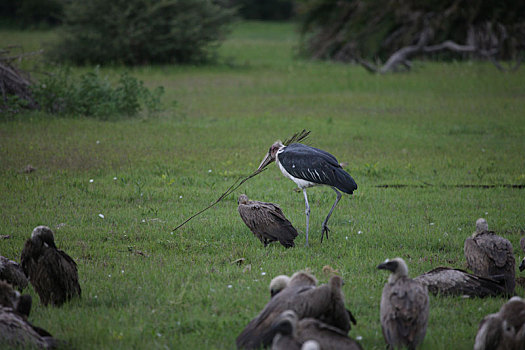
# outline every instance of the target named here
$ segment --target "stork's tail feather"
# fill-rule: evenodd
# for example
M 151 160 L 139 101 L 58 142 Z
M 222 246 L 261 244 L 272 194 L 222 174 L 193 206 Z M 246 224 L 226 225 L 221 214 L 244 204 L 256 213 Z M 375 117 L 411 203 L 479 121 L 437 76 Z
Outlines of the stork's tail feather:
M 338 189 L 348 194 L 352 194 L 357 188 L 357 185 L 355 181 L 351 176 L 350 174 L 349 174 L 341 168 L 336 170 L 336 178 L 337 182 L 335 186 Z

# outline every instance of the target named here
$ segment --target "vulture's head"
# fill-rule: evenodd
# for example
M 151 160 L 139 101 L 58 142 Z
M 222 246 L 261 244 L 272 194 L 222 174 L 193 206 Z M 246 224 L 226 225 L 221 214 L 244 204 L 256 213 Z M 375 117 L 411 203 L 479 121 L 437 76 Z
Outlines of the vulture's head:
M 479 218 L 476 222 L 476 232 L 474 233 L 478 234 L 488 230 L 488 224 L 485 218 Z
M 318 283 L 317 279 L 310 273 L 306 271 L 298 271 L 292 275 L 288 284 L 288 286 L 316 286 Z
M 283 312 L 276 318 L 271 327 L 274 334 L 279 333 L 285 335 L 293 335 L 298 321 L 298 317 L 296 313 L 292 310 L 287 310 Z
M 408 277 L 408 268 L 405 262 L 402 258 L 395 258 L 393 259 L 387 259 L 382 263 L 377 266 L 378 269 L 390 270 L 391 274 L 389 278 L 389 282 L 391 283 L 402 277 Z
M 271 280 L 270 285 L 270 293 L 272 298 L 281 291 L 285 288 L 286 288 L 290 281 L 290 277 L 289 277 L 285 275 L 280 275 L 276 277 Z
M 320 343 L 315 340 L 306 340 L 308 341 L 304 342 L 301 348 L 301 350 L 321 350 Z
M 0 281 L 0 305 L 2 306 L 11 308 L 19 313 L 28 317 L 29 315 L 32 303 L 32 299 L 30 295 L 22 295 L 17 291 L 12 288 L 11 285 L 3 281 Z
M 33 231 L 31 235 L 31 240 L 35 245 L 40 246 L 46 245 L 48 246 L 56 249 L 56 246 L 54 240 L 54 236 L 53 232 L 49 227 L 45 226 L 37 226 Z
M 284 147 L 283 143 L 280 141 L 276 141 L 269 149 L 268 153 L 267 154 L 260 164 L 257 170 L 261 170 L 274 161 L 275 161 L 277 153 L 280 149 Z
M 249 200 L 248 196 L 245 194 L 241 194 L 238 199 L 238 203 L 239 205 L 242 204 L 247 204 Z

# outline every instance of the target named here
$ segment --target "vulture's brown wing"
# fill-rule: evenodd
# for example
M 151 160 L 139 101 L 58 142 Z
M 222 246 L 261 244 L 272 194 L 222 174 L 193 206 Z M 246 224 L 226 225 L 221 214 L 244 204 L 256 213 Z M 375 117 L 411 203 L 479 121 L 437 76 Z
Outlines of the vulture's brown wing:
M 45 289 L 44 293 L 50 294 L 51 302 L 56 305 L 60 305 L 74 296 L 82 294 L 78 281 L 78 276 L 76 263 L 65 252 L 51 248 L 47 248 L 39 262 L 36 274 L 36 279 L 32 278 L 32 283 L 38 282 L 40 288 Z
M 335 302 L 329 285 L 323 285 L 318 287 L 311 286 L 289 287 L 284 289 L 270 300 L 262 311 L 247 325 L 243 331 L 237 338 L 236 343 L 238 348 L 247 349 L 257 349 L 263 346 L 269 346 L 275 334 L 271 332 L 271 326 L 274 321 L 283 311 L 292 310 L 296 313 L 299 319 L 307 317 L 319 318 L 335 327 L 339 327 L 344 332 L 348 332 L 350 325 L 349 317 L 341 299 Z
M 492 279 L 479 276 L 472 274 L 460 269 L 456 269 L 445 267 L 438 267 L 434 269 L 414 278 L 414 280 L 428 287 L 429 292 L 435 295 L 465 295 L 473 297 L 481 297 L 502 295 L 506 293 L 504 281 L 496 281 Z
M 468 268 L 478 275 L 487 276 L 489 273 L 489 268 L 487 259 L 485 254 L 483 250 L 482 251 L 473 237 L 467 237 L 464 243 L 464 253 Z
M 391 285 L 390 295 L 388 296 L 390 303 L 391 311 L 389 315 L 390 326 L 395 328 L 396 332 L 401 338 L 406 340 L 411 343 L 418 340 L 421 336 L 421 332 L 425 333 L 428 317 L 429 303 L 428 294 L 425 287 L 419 283 L 407 278 L 401 278 L 395 284 Z
M 483 233 L 474 238 L 480 249 L 492 260 L 493 260 L 496 266 L 500 268 L 506 266 L 510 262 L 509 256 L 512 256 L 513 261 L 513 249 L 511 243 L 506 239 L 495 234 Z
M 338 328 L 332 326 L 313 318 L 304 318 L 299 321 L 297 327 L 297 337 L 300 342 L 303 343 L 308 340 L 314 340 L 318 342 L 323 350 L 357 350 L 362 349 L 359 343 L 347 336 L 347 334 Z
M 294 246 L 294 240 L 298 233 L 289 221 L 287 220 L 279 207 L 271 203 L 267 203 L 254 201 L 251 201 L 246 204 L 240 204 L 238 207 L 239 214 L 245 223 L 256 236 L 261 237 L 269 242 L 278 241 L 286 247 L 290 247 Z
M 0 256 L 0 280 L 3 280 L 18 288 L 20 291 L 27 287 L 28 283 L 27 277 L 25 275 L 20 265 L 17 263 L 2 256 Z

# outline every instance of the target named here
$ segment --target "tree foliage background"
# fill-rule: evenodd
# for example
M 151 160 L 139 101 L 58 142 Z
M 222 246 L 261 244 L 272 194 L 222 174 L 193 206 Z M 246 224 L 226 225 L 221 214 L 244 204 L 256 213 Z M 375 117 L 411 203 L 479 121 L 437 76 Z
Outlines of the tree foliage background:
M 514 58 L 525 49 L 525 2 L 510 0 L 431 0 L 427 1 L 407 0 L 307 0 L 302 3 L 301 12 L 302 51 L 309 56 L 320 59 L 330 59 L 343 61 L 376 60 L 386 61 L 395 51 L 414 44 L 434 45 L 449 40 L 455 43 L 473 48 L 469 54 L 439 54 L 439 58 L 469 58 L 473 55 L 479 57 L 492 55 L 500 59 L 509 59 Z
M 154 63 L 200 63 L 213 58 L 215 48 L 228 32 L 228 26 L 234 19 L 234 10 L 225 8 L 210 0 L 164 0 L 160 1 L 144 0 L 91 0 L 89 1 L 73 1 L 66 6 L 64 21 L 61 31 L 61 40 L 49 50 L 48 57 L 54 60 L 72 62 L 76 64 L 85 64 L 120 63 L 131 65 Z

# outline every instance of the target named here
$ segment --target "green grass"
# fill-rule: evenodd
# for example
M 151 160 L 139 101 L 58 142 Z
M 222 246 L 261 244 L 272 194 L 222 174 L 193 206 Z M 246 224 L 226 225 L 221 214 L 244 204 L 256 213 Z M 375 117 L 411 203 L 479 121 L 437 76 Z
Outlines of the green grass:
M 525 71 L 503 74 L 487 63 L 417 63 L 412 73 L 372 76 L 359 67 L 293 58 L 297 37 L 291 24 L 240 23 L 220 50 L 220 64 L 200 67 L 161 66 L 133 68 L 131 73 L 150 87 L 165 86 L 168 111 L 159 117 L 107 122 L 84 118 L 59 118 L 41 113 L 28 114 L 0 123 L 0 223 L 0 234 L 13 236 L 0 242 L 1 254 L 18 261 L 23 244 L 35 226 L 45 224 L 55 229 L 57 244 L 78 262 L 83 298 L 59 308 L 43 308 L 31 287 L 26 291 L 36 298 L 30 320 L 78 349 L 182 348 L 232 349 L 236 336 L 269 299 L 268 282 L 276 275 L 309 268 L 325 283 L 322 267 L 327 264 L 340 271 L 345 280 L 344 295 L 358 322 L 349 335 L 361 336 L 364 349 L 385 349 L 379 322 L 379 298 L 388 275 L 374 268 L 386 258 L 401 256 L 408 262 L 412 277 L 439 265 L 464 267 L 463 244 L 478 217 L 486 217 L 490 227 L 513 242 L 518 260 L 522 255 L 518 242 L 525 229 L 525 189 L 502 187 L 456 187 L 460 185 L 525 184 Z M 304 248 L 304 201 L 292 182 L 283 177 L 275 166 L 244 184 L 234 194 L 172 234 L 172 228 L 216 199 L 239 176 L 252 173 L 275 139 L 282 139 L 304 128 L 313 130 L 308 144 L 328 150 L 347 166 L 359 186 L 353 197 L 344 196 L 331 218 L 331 239 L 320 245 L 320 226 L 335 197 L 328 187 L 308 190 L 311 209 L 311 247 Z M 471 349 L 479 321 L 486 314 L 496 311 L 505 299 L 473 300 L 431 297 L 430 322 L 423 349 Z M 236 197 L 244 192 L 254 199 L 279 203 L 300 233 L 296 248 L 287 250 L 276 244 L 264 248 L 241 221 L 236 210 Z M 15 42 L 36 49 L 41 41 L 53 38 L 53 32 L 16 32 L 0 33 L 0 46 Z M 116 77 L 124 68 L 102 68 L 103 73 Z M 21 171 L 29 163 L 38 169 L 29 175 Z M 247 259 L 242 267 L 231 263 L 240 257 Z M 405 185 L 409 187 L 384 188 L 379 185 Z

